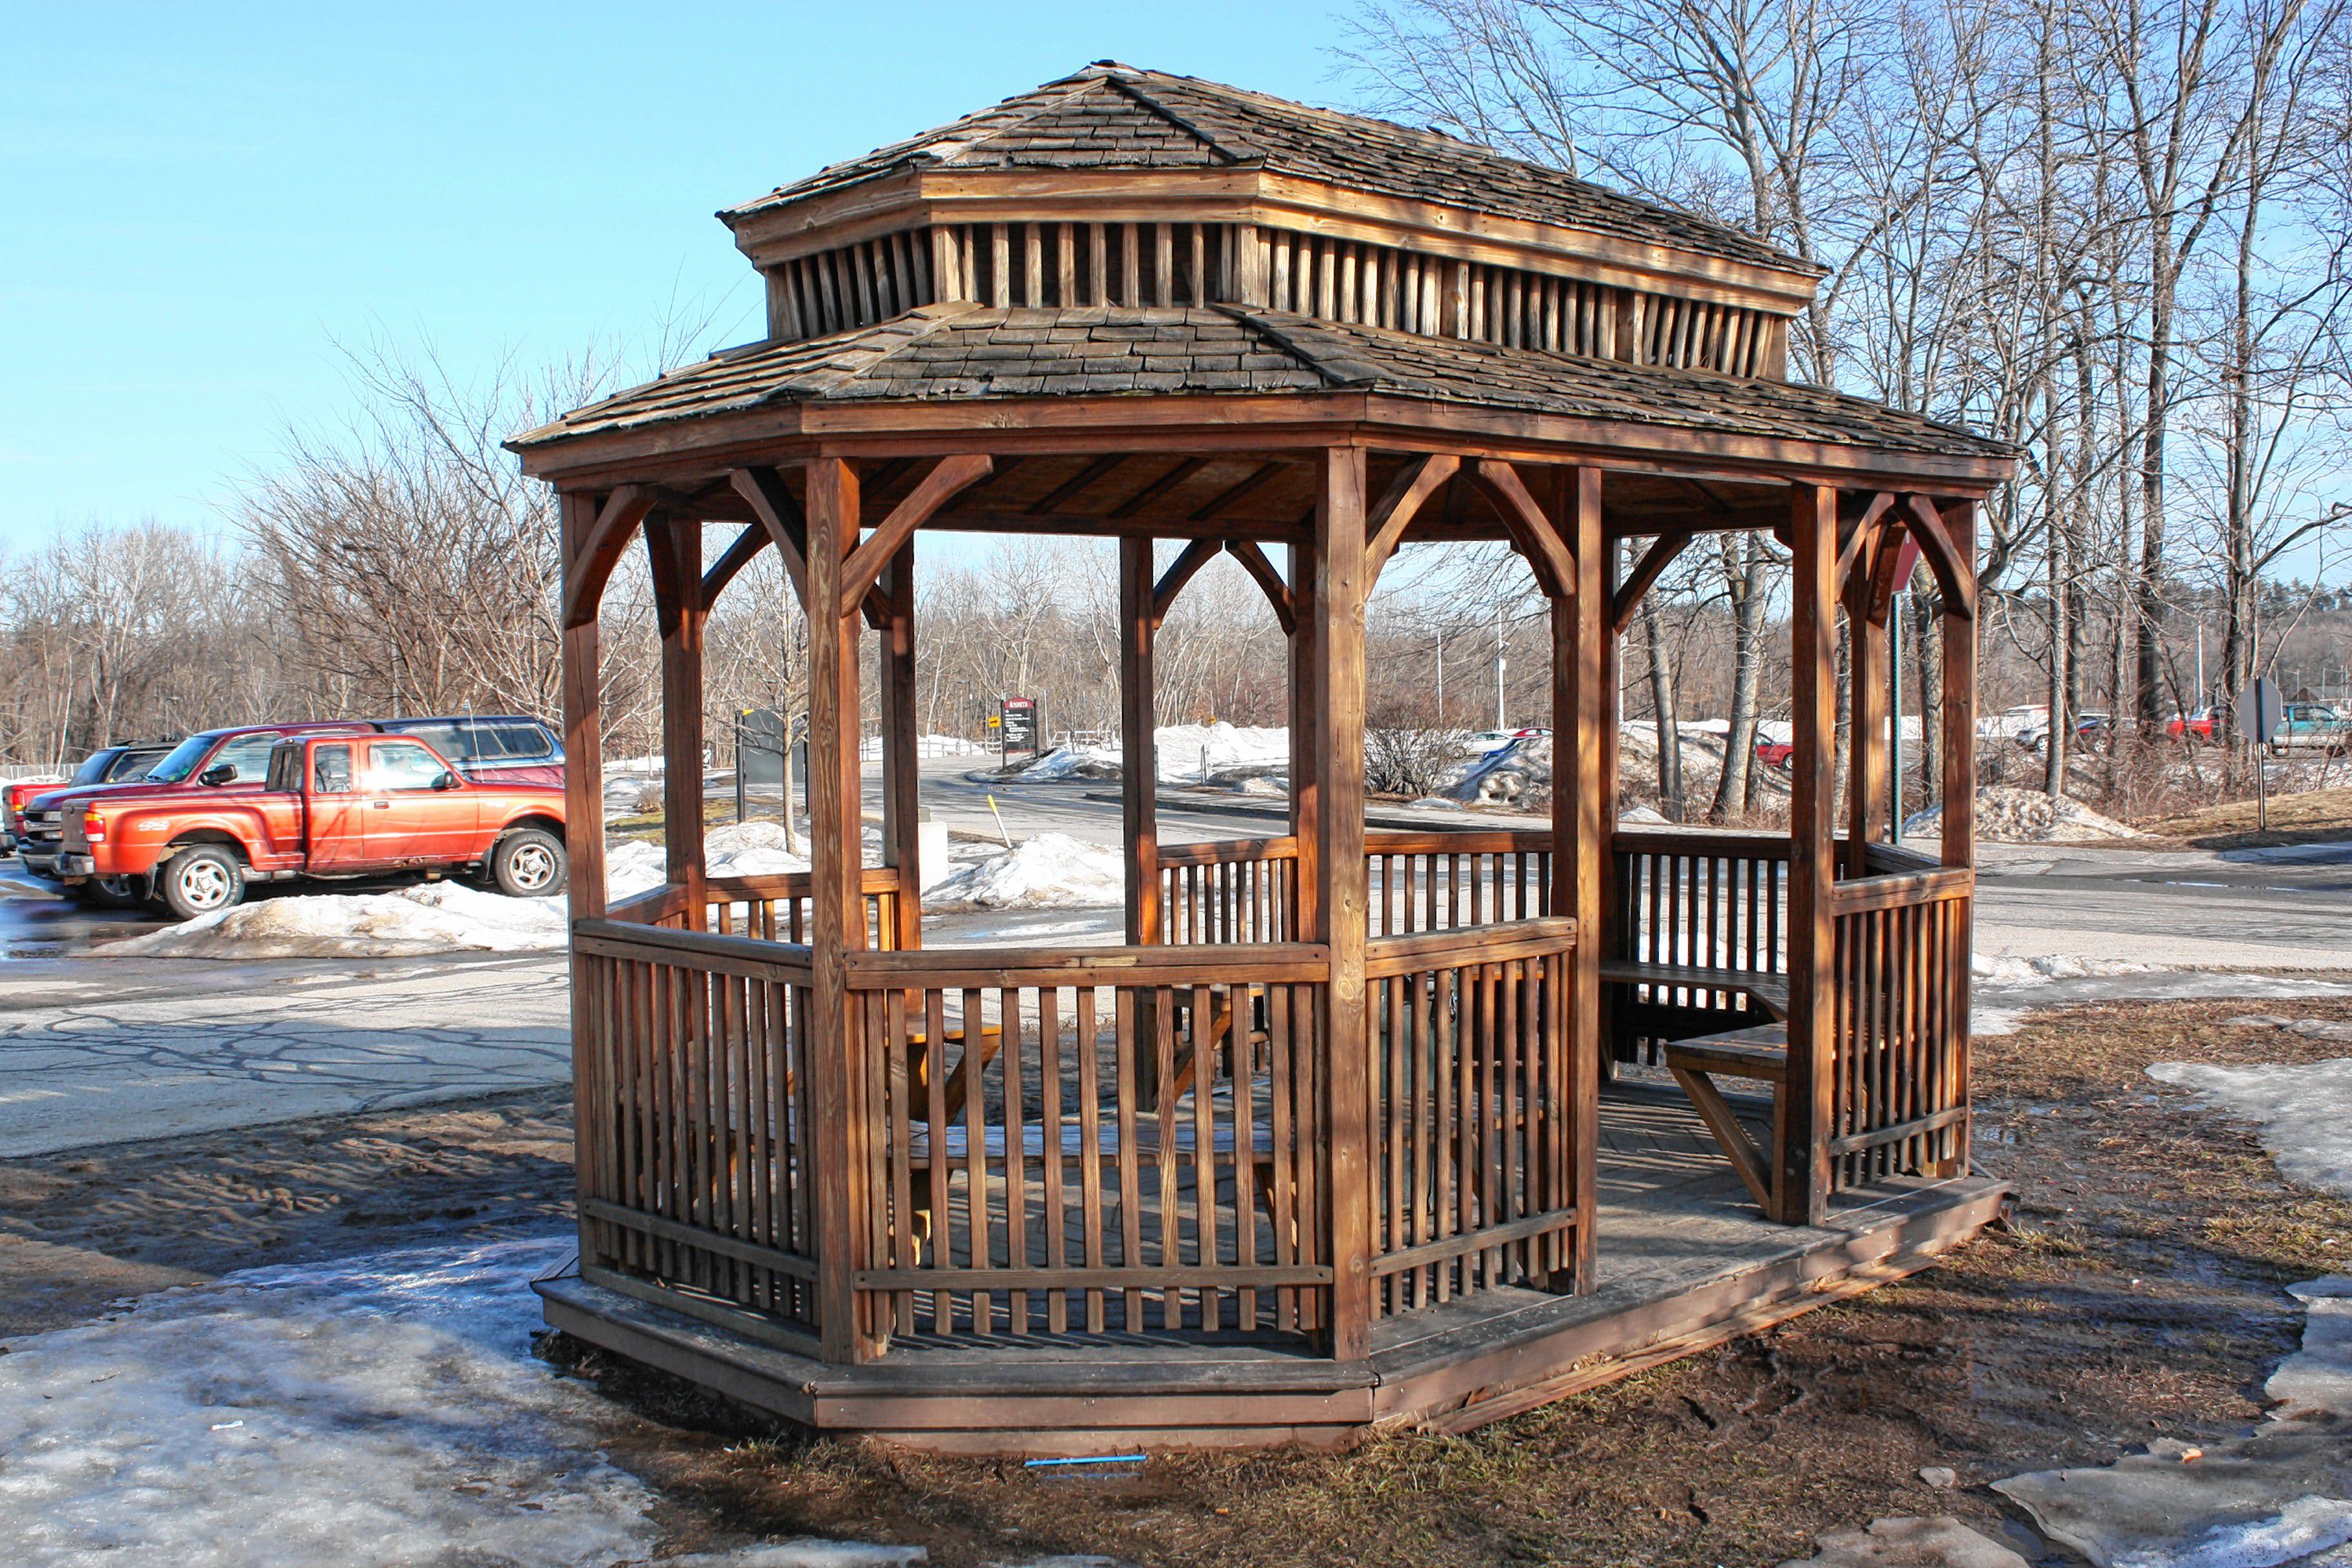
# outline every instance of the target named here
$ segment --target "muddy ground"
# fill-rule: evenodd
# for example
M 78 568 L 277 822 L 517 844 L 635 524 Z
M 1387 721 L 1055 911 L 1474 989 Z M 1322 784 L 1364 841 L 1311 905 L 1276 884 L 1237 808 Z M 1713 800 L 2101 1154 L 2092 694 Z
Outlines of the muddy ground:
M 1915 1279 L 1682 1363 L 1456 1438 L 1396 1433 L 1343 1458 L 1276 1455 L 1153 1459 L 1138 1474 L 1090 1479 L 793 1436 L 686 1387 L 556 1340 L 548 1351 L 614 1399 L 613 1456 L 662 1489 L 677 1550 L 805 1531 L 927 1545 L 943 1564 L 1089 1551 L 1144 1563 L 1768 1563 L 1807 1553 L 1814 1534 L 1886 1514 L 1950 1511 L 2051 1563 L 2075 1560 L 2040 1545 L 1985 1482 L 2028 1468 L 2106 1462 L 2163 1436 L 2198 1442 L 2230 1436 L 2258 1417 L 2260 1384 L 2301 1332 L 2283 1284 L 2344 1268 L 2352 1248 L 2352 1203 L 2284 1187 L 2246 1125 L 2191 1109 L 2192 1098 L 2143 1076 L 2154 1060 L 2319 1060 L 2344 1048 L 2279 1031 L 2231 1028 L 2248 1003 L 2200 1001 L 2090 1005 L 2035 1016 L 2019 1035 L 1978 1043 L 1980 1163 L 2018 1184 L 2008 1225 Z M 543 1233 L 564 1223 L 567 1100 L 553 1093 L 0 1163 L 0 1335 L 87 1320 L 110 1299 L 243 1268 L 427 1242 Z M 2295 1002 L 2295 1016 L 2352 1019 L 2350 1000 Z M 1957 1489 L 1932 1491 L 1916 1478 L 1926 1465 L 1958 1470 Z

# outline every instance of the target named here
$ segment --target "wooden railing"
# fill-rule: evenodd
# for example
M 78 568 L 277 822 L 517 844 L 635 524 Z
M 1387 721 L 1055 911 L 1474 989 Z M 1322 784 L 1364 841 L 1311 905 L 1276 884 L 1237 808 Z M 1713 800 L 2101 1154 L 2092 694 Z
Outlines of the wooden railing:
M 1366 837 L 1371 932 L 1376 938 L 1538 919 L 1549 914 L 1551 834 L 1478 830 L 1475 832 L 1368 832 Z
M 1003 951 L 852 954 L 848 961 L 864 1096 L 876 1111 L 869 1169 L 875 1264 L 855 1284 L 895 1332 L 986 1336 L 1092 1331 L 1313 1331 L 1328 1321 L 1331 1270 L 1327 1060 L 1317 1044 L 1328 950 L 1297 944 L 1129 947 L 1069 953 Z
M 1966 1167 L 1969 958 L 1973 873 L 1965 868 L 1897 871 L 1843 880 L 1831 891 L 1835 1002 L 1832 1121 L 1825 1132 L 1833 1191 L 1893 1173 L 1956 1174 Z M 1874 850 L 1874 864 L 1900 863 Z
M 808 872 L 709 879 L 707 884 L 707 924 L 711 931 L 789 942 L 806 942 L 812 915 Z M 868 946 L 886 950 L 896 946 L 897 902 L 901 886 L 900 873 L 896 867 L 867 867 L 861 873 L 866 912 Z
M 1614 836 L 1609 896 L 1612 912 L 1604 957 L 1647 964 L 1780 975 L 1786 973 L 1786 916 L 1790 844 L 1785 837 L 1685 830 L 1647 832 L 1621 830 Z M 1696 985 L 1639 984 L 1611 987 L 1606 1015 L 1613 1052 L 1622 1061 L 1654 1053 L 1664 1041 L 1757 1024 L 1753 998 L 1744 991 Z
M 1374 937 L 1465 928 L 1542 917 L 1549 912 L 1551 839 L 1549 833 L 1486 832 L 1369 832 L 1366 836 L 1370 931 Z M 1286 837 L 1162 847 L 1160 852 L 1163 934 L 1168 944 L 1288 941 L 1296 932 L 1297 844 Z
M 1165 942 L 1176 944 L 1276 942 L 1291 940 L 1296 925 L 1297 842 L 1293 837 L 1160 847 L 1161 918 Z
M 1578 1218 L 1570 1111 L 1569 962 L 1578 935 L 1570 919 L 1535 919 L 1498 928 L 1372 938 L 1367 949 L 1367 1007 L 1374 1105 L 1373 1194 L 1375 1316 L 1387 1316 L 1505 1283 L 1547 1284 L 1568 1268 Z
M 574 983 L 584 1000 L 573 1058 L 583 1116 L 578 1132 L 585 1279 L 731 1324 L 753 1311 L 795 1349 L 813 1349 L 816 1246 L 806 1145 L 808 948 L 605 920 L 574 924 Z

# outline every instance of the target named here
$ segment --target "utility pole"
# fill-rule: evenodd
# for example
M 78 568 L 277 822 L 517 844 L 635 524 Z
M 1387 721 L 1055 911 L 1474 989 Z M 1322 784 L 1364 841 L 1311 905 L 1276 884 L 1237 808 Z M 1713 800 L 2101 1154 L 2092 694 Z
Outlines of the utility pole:
M 1498 731 L 1507 729 L 1504 681 L 1506 667 L 1505 651 L 1505 608 L 1503 601 L 1497 600 L 1496 626 L 1495 680 L 1496 688 L 1496 727 Z
M 1445 728 L 1444 646 L 1444 630 L 1440 626 L 1434 632 L 1435 642 L 1436 691 L 1437 724 L 1440 731 Z

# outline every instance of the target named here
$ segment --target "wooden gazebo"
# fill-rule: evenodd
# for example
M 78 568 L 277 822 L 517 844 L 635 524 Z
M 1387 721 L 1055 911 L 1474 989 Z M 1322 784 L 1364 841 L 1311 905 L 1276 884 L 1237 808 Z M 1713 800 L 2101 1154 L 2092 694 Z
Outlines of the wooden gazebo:
M 1749 1330 L 1904 1271 L 1984 1223 L 2000 1189 L 1969 1168 L 1974 510 L 2011 464 L 1997 443 L 1784 378 L 1786 333 L 1818 271 L 1739 234 L 1445 137 L 1106 63 L 721 214 L 768 286 L 768 335 L 517 438 L 527 469 L 561 489 L 581 1253 L 576 1272 L 541 1285 L 551 1323 L 801 1422 L 947 1448 L 1083 1452 L 1139 1444 L 1339 1443 L 1388 1418 L 1467 1426 Z M 1128 884 L 1124 945 L 1054 951 L 924 947 L 915 802 L 915 555 L 924 530 L 1043 532 L 1119 541 Z M 1508 541 L 1552 604 L 1557 774 L 1550 831 L 1367 832 L 1362 773 L 1366 597 L 1401 542 Z M 1794 783 L 1788 837 L 1616 826 L 1617 640 L 1641 595 L 1695 537 L 1769 529 L 1792 552 Z M 1293 806 L 1282 836 L 1163 847 L 1154 824 L 1153 632 L 1191 575 L 1221 551 L 1248 568 L 1289 637 Z M 715 879 L 702 860 L 700 646 L 709 605 L 748 560 L 776 548 L 811 624 L 810 874 Z M 650 555 L 665 662 L 668 883 L 609 909 L 603 893 L 597 605 L 614 563 L 639 535 Z M 1937 576 L 1945 618 L 1940 852 L 1886 843 L 1885 613 L 1907 541 Z M 879 865 L 861 854 L 861 637 L 877 632 L 886 823 Z M 1841 807 L 1834 761 L 1841 618 L 1850 647 L 1852 787 Z M 707 525 L 740 528 L 706 561 Z

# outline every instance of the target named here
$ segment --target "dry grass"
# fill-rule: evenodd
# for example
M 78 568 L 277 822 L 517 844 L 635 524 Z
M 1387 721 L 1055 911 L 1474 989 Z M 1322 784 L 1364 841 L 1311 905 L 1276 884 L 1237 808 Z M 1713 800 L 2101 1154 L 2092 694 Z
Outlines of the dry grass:
M 2276 795 L 2268 803 L 2268 831 L 2257 830 L 2257 802 L 2242 800 L 2140 826 L 2145 833 L 2202 848 L 2226 849 L 2335 841 L 2352 837 L 2352 787 L 2337 787 Z

